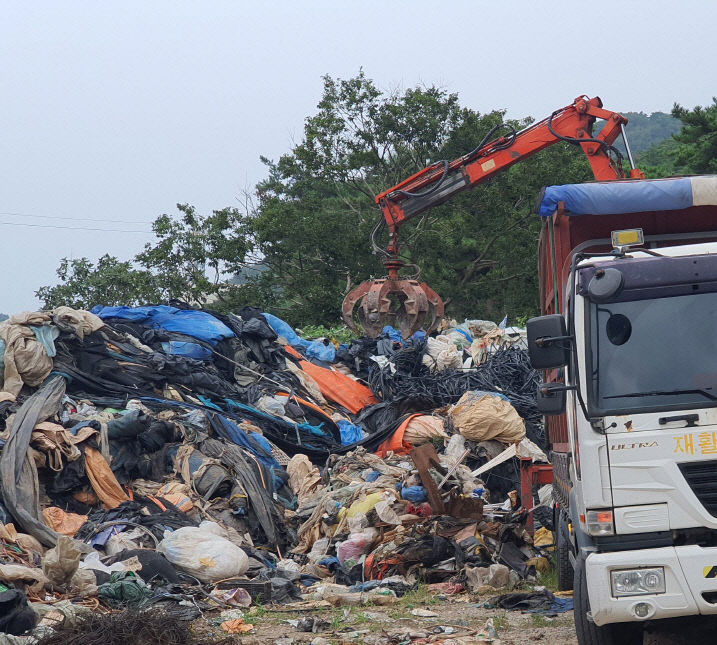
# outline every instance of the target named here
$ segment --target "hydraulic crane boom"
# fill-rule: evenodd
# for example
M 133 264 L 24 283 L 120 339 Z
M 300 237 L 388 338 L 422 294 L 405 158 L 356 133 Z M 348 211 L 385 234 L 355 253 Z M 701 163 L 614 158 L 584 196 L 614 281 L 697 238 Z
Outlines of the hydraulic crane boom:
M 619 135 L 623 137 L 631 169 L 629 178 L 644 179 L 644 174 L 635 168 L 625 134 L 626 117 L 603 108 L 599 97 L 580 96 L 570 105 L 555 111 L 547 118 L 517 132 L 508 124 L 501 124 L 492 129 L 474 150 L 453 161 L 439 161 L 421 170 L 405 180 L 375 197 L 387 225 L 389 238 L 383 262 L 388 272 L 388 278 L 364 282 L 346 296 L 343 306 L 343 318 L 348 326 L 358 331 L 353 314 L 354 306 L 362 300 L 358 313 L 359 324 L 368 335 L 376 337 L 385 324 L 397 324 L 405 338 L 417 331 L 428 317 L 427 331 L 434 331 L 443 315 L 443 304 L 439 296 L 424 283 L 419 285 L 415 280 L 399 280 L 398 272 L 404 263 L 399 257 L 398 229 L 405 222 L 450 199 L 456 194 L 480 184 L 513 165 L 554 144 L 563 141 L 581 146 L 597 181 L 624 179 L 621 154 L 613 145 Z M 604 119 L 605 123 L 598 134 L 593 135 L 592 129 L 596 119 Z M 491 140 L 498 130 L 509 130 L 506 134 Z

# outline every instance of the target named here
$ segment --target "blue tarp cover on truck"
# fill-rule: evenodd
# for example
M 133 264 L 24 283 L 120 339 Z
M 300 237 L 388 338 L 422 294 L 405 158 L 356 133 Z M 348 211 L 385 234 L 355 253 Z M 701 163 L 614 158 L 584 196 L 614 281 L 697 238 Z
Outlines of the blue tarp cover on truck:
M 549 216 L 557 210 L 559 202 L 564 202 L 566 215 L 575 215 L 590 214 L 601 215 L 686 209 L 695 206 L 717 205 L 717 176 L 690 177 L 650 180 L 631 180 L 562 185 L 546 187 L 538 211 L 540 216 L 545 217 Z

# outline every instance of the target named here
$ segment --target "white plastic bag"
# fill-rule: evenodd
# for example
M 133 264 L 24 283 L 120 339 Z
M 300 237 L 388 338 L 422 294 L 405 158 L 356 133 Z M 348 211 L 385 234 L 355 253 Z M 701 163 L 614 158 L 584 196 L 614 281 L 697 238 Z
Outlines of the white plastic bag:
M 171 563 L 203 582 L 211 582 L 243 575 L 248 567 L 248 557 L 243 550 L 217 533 L 221 533 L 221 527 L 207 521 L 201 527 L 182 527 L 169 534 L 165 533 L 165 537 L 159 545 L 157 551 L 164 554 Z
M 109 574 L 116 572 L 128 570 L 126 565 L 122 562 L 117 562 L 109 566 L 101 562 L 99 553 L 96 551 L 91 551 L 79 565 L 79 569 L 86 569 L 96 571 L 100 571 Z
M 427 338 L 426 351 L 421 362 L 433 372 L 440 371 L 451 368 L 460 369 L 463 364 L 462 353 L 450 339 L 445 336 L 439 336 L 435 338 Z
M 330 542 L 330 538 L 321 538 L 316 540 L 312 546 L 311 550 L 308 555 L 309 561 L 313 563 L 316 563 L 326 557 L 329 548 Z
M 108 556 L 113 556 L 125 550 L 135 550 L 140 548 L 139 544 L 131 539 L 126 534 L 120 534 L 118 535 L 114 535 L 109 538 L 105 546 L 105 551 Z
M 278 562 L 276 567 L 278 575 L 292 581 L 298 580 L 301 575 L 301 567 L 297 562 L 287 559 L 283 559 Z

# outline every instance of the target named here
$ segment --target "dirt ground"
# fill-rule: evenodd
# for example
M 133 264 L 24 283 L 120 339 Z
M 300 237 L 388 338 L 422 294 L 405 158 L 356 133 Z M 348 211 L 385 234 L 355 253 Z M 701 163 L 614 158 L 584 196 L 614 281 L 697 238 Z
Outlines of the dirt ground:
M 324 645 L 354 644 L 379 645 L 409 641 L 459 644 L 488 643 L 477 636 L 491 618 L 499 640 L 493 640 L 494 645 L 525 645 L 539 643 L 550 645 L 577 645 L 572 611 L 553 617 L 490 609 L 480 606 L 486 598 L 459 596 L 449 600 L 410 596 L 391 606 L 325 607 L 288 608 L 254 607 L 245 611 L 244 621 L 255 626 L 252 631 L 240 637 L 242 645 L 269 645 L 279 640 L 279 645 L 306 645 L 318 637 L 325 640 Z M 321 627 L 316 633 L 302 632 L 288 622 L 303 618 L 319 619 Z M 206 629 L 218 639 L 227 635 L 219 626 L 220 618 L 209 618 L 202 631 Z M 438 616 L 422 617 L 412 614 L 416 610 L 430 612 Z M 408 636 L 400 632 L 414 632 Z

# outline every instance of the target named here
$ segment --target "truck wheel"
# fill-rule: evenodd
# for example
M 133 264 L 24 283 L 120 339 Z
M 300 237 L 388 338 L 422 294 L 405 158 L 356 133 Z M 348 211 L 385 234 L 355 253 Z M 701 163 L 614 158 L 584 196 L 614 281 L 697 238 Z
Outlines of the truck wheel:
M 573 589 L 574 579 L 574 570 L 569 555 L 571 550 L 569 540 L 568 523 L 564 513 L 558 510 L 558 520 L 555 524 L 555 533 L 558 587 L 559 591 L 568 591 Z
M 590 609 L 585 571 L 585 559 L 580 557 L 576 564 L 574 582 L 574 614 L 576 633 L 579 645 L 641 645 L 643 641 L 643 624 L 636 622 L 621 623 L 599 626 L 587 618 Z

